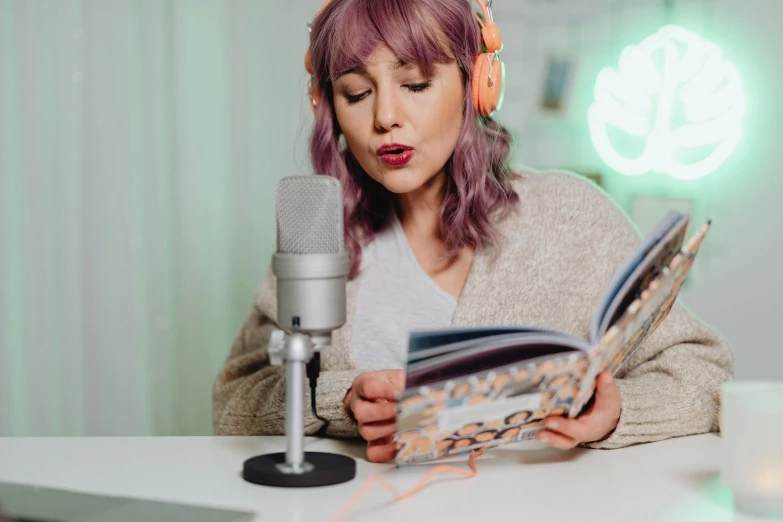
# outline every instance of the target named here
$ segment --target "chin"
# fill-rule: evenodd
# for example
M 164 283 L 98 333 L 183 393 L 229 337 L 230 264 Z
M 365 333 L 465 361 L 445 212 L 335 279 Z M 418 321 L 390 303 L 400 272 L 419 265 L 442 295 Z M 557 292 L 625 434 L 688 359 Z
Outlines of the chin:
M 404 194 L 414 192 L 421 188 L 430 179 L 417 173 L 409 171 L 406 169 L 401 169 L 396 171 L 389 171 L 380 173 L 376 180 L 388 190 L 395 194 Z

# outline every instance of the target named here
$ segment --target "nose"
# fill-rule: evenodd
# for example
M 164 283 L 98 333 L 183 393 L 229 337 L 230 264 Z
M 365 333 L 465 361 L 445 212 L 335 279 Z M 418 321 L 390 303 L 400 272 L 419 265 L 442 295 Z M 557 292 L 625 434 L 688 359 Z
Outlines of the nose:
M 379 87 L 377 91 L 375 110 L 375 125 L 377 130 L 381 132 L 387 132 L 393 129 L 403 127 L 403 122 L 402 111 L 399 105 L 399 101 L 392 89 Z

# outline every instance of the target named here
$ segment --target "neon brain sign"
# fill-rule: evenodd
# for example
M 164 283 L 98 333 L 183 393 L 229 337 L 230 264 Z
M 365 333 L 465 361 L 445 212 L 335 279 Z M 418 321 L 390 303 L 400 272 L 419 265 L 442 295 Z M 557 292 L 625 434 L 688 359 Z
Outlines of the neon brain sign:
M 734 65 L 723 58 L 717 46 L 678 26 L 667 25 L 638 45 L 631 45 L 622 51 L 617 68 L 605 68 L 599 74 L 595 85 L 594 100 L 588 111 L 588 120 L 592 142 L 603 161 L 617 172 L 630 176 L 638 176 L 649 173 L 663 174 L 681 180 L 694 180 L 714 172 L 732 153 L 741 139 L 741 124 L 745 114 L 745 101 L 739 76 Z

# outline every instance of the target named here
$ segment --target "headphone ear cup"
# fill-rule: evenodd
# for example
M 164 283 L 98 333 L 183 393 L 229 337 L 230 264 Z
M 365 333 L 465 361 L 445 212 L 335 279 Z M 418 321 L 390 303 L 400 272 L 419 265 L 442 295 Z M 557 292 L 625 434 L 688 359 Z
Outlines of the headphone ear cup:
M 494 60 L 494 54 L 482 53 L 477 56 L 474 65 L 473 77 L 471 81 L 471 89 L 474 105 L 481 116 L 489 116 L 502 105 L 504 94 L 504 81 L 505 73 L 503 61 L 495 61 L 490 64 L 490 60 Z
M 476 58 L 474 63 L 473 76 L 471 80 L 471 93 L 474 106 L 481 116 L 485 116 L 481 100 L 481 90 L 482 82 L 486 82 L 488 75 L 488 70 L 487 55 L 484 53 L 480 53 Z
M 305 70 L 306 70 L 308 74 L 312 75 L 313 72 L 310 57 L 310 48 L 307 49 L 304 59 Z
M 488 115 L 490 115 L 501 108 L 503 102 L 505 90 L 505 65 L 502 60 L 498 60 L 493 64 L 492 75 L 492 87 L 488 89 L 487 98 L 487 103 Z
M 319 99 L 317 92 L 313 86 L 312 73 L 313 73 L 310 58 L 310 48 L 308 48 L 304 58 L 304 62 L 305 68 L 308 73 L 311 77 L 308 83 L 308 96 L 310 103 L 311 109 L 314 113 L 316 112 Z
M 310 102 L 310 106 L 314 115 L 317 111 L 320 99 L 320 97 L 317 89 L 313 86 L 312 79 L 311 79 L 308 85 L 308 97 Z

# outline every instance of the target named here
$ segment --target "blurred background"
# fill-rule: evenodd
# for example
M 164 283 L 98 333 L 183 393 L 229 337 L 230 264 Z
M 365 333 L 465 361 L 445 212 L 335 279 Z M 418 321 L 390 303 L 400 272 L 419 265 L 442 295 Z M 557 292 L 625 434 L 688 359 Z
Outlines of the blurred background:
M 274 187 L 280 177 L 311 172 L 306 149 L 311 117 L 306 101 L 306 27 L 322 0 L 0 0 L 0 436 L 198 435 L 211 433 L 211 385 L 246 314 L 275 247 Z M 680 300 L 728 338 L 735 352 L 737 379 L 783 379 L 783 352 L 776 324 L 781 313 L 783 233 L 780 123 L 783 119 L 781 1 L 770 0 L 495 0 L 495 16 L 505 37 L 506 100 L 497 116 L 515 135 L 514 163 L 531 167 L 566 169 L 592 178 L 608 192 L 644 233 L 670 207 L 692 211 L 694 226 L 711 216 L 714 225 Z M 663 118 L 643 116 L 666 96 L 678 102 Z M 666 55 L 666 45 L 676 45 L 680 55 Z M 688 31 L 659 31 L 671 23 Z

